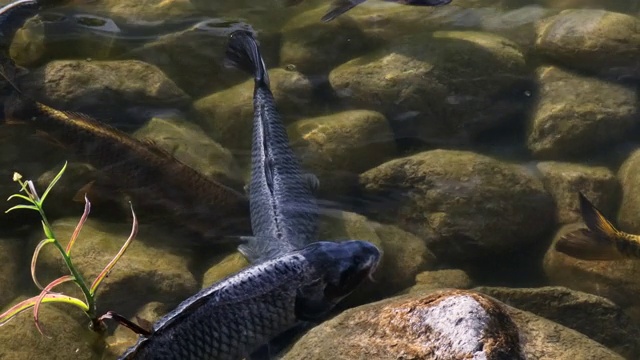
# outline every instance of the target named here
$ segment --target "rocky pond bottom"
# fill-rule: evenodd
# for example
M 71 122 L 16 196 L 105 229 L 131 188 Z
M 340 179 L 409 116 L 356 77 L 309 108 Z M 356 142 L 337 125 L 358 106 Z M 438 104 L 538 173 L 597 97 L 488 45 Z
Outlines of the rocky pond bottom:
M 329 240 L 357 239 L 371 241 L 385 253 L 374 278 L 345 300 L 334 316 L 308 331 L 281 355 L 286 359 L 433 358 L 470 359 L 640 359 L 640 260 L 586 261 L 557 252 L 553 246 L 564 234 L 583 227 L 578 198 L 579 191 L 621 230 L 640 235 L 640 133 L 637 121 L 639 112 L 640 1 L 456 0 L 442 7 L 412 7 L 383 1 L 369 0 L 328 24 L 320 21 L 331 1 L 309 0 L 284 8 L 280 1 L 98 0 L 85 5 L 54 6 L 26 23 L 11 44 L 11 57 L 28 71 L 17 84 L 25 93 L 57 109 L 85 112 L 163 150 L 202 173 L 241 191 L 249 175 L 253 82 L 222 64 L 229 30 L 250 25 L 257 33 L 269 71 L 272 89 L 292 145 L 306 170 L 319 176 L 322 211 L 319 238 Z M 97 300 L 101 311 L 114 310 L 131 319 L 155 320 L 199 290 L 247 266 L 246 260 L 231 246 L 207 247 L 141 206 L 135 208 L 141 222 L 140 233 L 104 283 Z M 83 206 L 71 199 L 97 176 L 98 170 L 29 126 L 0 124 L 0 200 L 15 192 L 14 170 L 35 181 L 40 189 L 47 185 L 65 160 L 70 162 L 66 173 L 47 199 L 46 211 L 60 240 L 70 238 Z M 86 318 L 65 307 L 48 304 L 41 309 L 40 321 L 48 337 L 39 335 L 28 312 L 0 328 L 0 358 L 113 359 L 134 342 L 137 336 L 124 327 L 111 327 L 103 338 L 86 329 Z M 91 195 L 92 214 L 73 250 L 74 263 L 91 279 L 119 248 L 131 229 L 126 195 L 117 192 L 100 199 Z M 33 250 L 42 239 L 38 219 L 14 212 L 0 216 L 0 306 L 5 307 L 35 294 L 28 270 Z M 36 268 L 41 283 L 60 277 L 65 267 L 45 248 Z

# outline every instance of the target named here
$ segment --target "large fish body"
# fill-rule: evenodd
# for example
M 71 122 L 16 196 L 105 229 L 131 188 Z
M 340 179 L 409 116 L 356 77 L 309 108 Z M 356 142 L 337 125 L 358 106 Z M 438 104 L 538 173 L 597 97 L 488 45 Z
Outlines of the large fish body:
M 100 171 L 94 185 L 94 189 L 100 188 L 112 195 L 122 192 L 130 197 L 135 206 L 153 210 L 153 216 L 159 215 L 177 225 L 181 225 L 208 239 L 221 239 L 225 236 L 241 234 L 249 229 L 249 205 L 246 195 L 205 176 L 183 163 L 152 143 L 138 140 L 119 130 L 82 114 L 57 110 L 23 95 L 16 88 L 16 94 L 5 101 L 5 121 L 28 123 L 58 143 L 73 150 L 81 159 L 90 163 Z M 27 19 L 37 13 L 38 3 L 31 0 L 19 0 L 0 9 L 0 28 L 3 36 L 15 34 L 17 28 L 21 27 Z M 0 55 L 3 74 L 14 88 L 15 66 L 8 55 L 8 49 L 4 47 Z M 10 40 L 3 38 L 2 44 L 9 44 Z
M 303 173 L 299 163 L 289 144 L 287 133 L 276 107 L 274 99 L 269 87 L 269 79 L 258 45 L 248 31 L 236 31 L 231 35 L 227 52 L 227 59 L 231 64 L 252 74 L 255 79 L 254 97 L 253 102 L 254 110 L 252 150 L 252 169 L 249 196 L 253 237 L 248 239 L 248 243 L 240 246 L 240 250 L 252 263 L 263 261 L 303 247 L 316 240 L 318 207 L 313 194 L 314 176 Z
M 316 319 L 325 315 L 343 298 L 350 293 L 375 270 L 380 258 L 380 252 L 373 244 L 363 241 L 347 241 L 342 243 L 316 242 L 302 249 L 250 267 L 189 298 L 155 324 L 150 335 L 139 339 L 137 343 L 123 354 L 119 359 L 188 360 L 233 360 L 247 358 L 260 347 L 279 334 L 302 322 Z
M 583 219 L 587 227 L 570 232 L 566 234 L 558 240 L 555 246 L 556 250 L 570 256 L 584 260 L 607 260 L 640 259 L 640 236 L 624 232 L 617 229 L 614 226 L 582 193 L 579 193 L 580 208 Z
M 208 239 L 218 239 L 225 235 L 232 235 L 240 233 L 248 228 L 248 201 L 244 195 L 203 175 L 153 144 L 138 140 L 121 131 L 82 114 L 60 111 L 22 96 L 14 96 L 5 103 L 5 116 L 8 122 L 27 120 L 31 125 L 74 151 L 79 157 L 88 162 L 99 170 L 99 176 L 95 186 L 114 194 L 122 192 L 128 195 L 135 206 L 153 210 L 154 216 L 159 215 L 178 225 L 182 225 Z

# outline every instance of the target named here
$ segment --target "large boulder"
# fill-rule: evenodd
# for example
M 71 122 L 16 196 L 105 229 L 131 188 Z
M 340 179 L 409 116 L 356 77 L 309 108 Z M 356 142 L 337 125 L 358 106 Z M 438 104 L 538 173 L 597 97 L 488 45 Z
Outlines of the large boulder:
M 547 18 L 539 24 L 536 46 L 539 53 L 556 61 L 574 68 L 581 69 L 604 75 L 637 77 L 640 73 L 640 69 L 637 64 L 637 59 L 640 54 L 640 21 L 635 16 L 595 9 L 576 9 L 563 11 L 557 15 Z
M 640 231 L 640 204 L 640 193 L 637 186 L 640 182 L 640 150 L 635 150 L 629 155 L 620 167 L 617 175 L 622 187 L 621 205 L 618 214 L 618 221 L 621 230 L 638 234 Z M 606 213 L 606 216 L 612 217 L 614 213 Z
M 620 192 L 620 185 L 614 173 L 608 168 L 601 166 L 592 166 L 573 163 L 555 162 L 549 161 L 536 164 L 536 168 L 540 171 L 545 188 L 553 196 L 556 206 L 556 222 L 562 224 L 578 222 L 582 220 L 579 208 L 578 192 L 582 192 L 593 204 L 606 214 L 613 214 L 617 208 Z
M 365 197 L 371 199 L 367 209 L 375 219 L 396 224 L 419 235 L 437 256 L 458 262 L 471 258 L 494 257 L 499 254 L 528 245 L 546 235 L 553 223 L 554 206 L 552 198 L 544 189 L 542 182 L 530 173 L 525 167 L 500 161 L 486 156 L 465 151 L 433 150 L 390 161 L 361 174 L 360 183 Z
M 638 109 L 638 100 L 635 90 L 625 86 L 593 78 L 579 75 L 551 66 L 547 66 L 537 69 L 537 75 L 540 86 L 537 103 L 529 124 L 527 144 L 535 158 L 554 160 L 590 156 L 607 146 L 625 139 L 630 131 L 635 125 L 635 120 Z
M 619 355 L 577 332 L 524 311 L 509 307 L 495 300 L 475 292 L 459 290 L 450 290 L 429 294 L 413 294 L 390 299 L 348 310 L 312 329 L 293 345 L 283 358 L 287 360 L 302 359 L 396 359 L 401 358 L 424 359 L 511 359 L 556 359 L 560 360 L 581 359 L 623 359 Z
M 527 311 L 577 331 L 617 352 L 628 359 L 640 358 L 640 328 L 623 310 L 608 299 L 562 287 L 522 288 L 490 287 L 480 287 L 473 290 L 489 295 L 513 307 Z
M 78 111 L 93 115 L 106 122 L 120 120 L 117 116 L 132 115 L 127 111 L 135 107 L 162 108 L 183 108 L 190 104 L 190 97 L 183 91 L 158 68 L 144 62 L 132 60 L 110 61 L 60 60 L 50 62 L 26 75 L 20 82 L 26 92 L 43 102 L 58 109 Z
M 510 118 L 524 109 L 523 105 L 527 100 L 522 87 L 531 78 L 524 57 L 517 45 L 502 37 L 488 33 L 468 31 L 440 31 L 433 33 L 421 33 L 403 36 L 379 50 L 346 62 L 331 71 L 329 80 L 335 92 L 352 106 L 380 111 L 387 116 L 398 137 L 415 139 L 432 144 L 467 142 L 480 132 L 505 123 Z
M 360 173 L 376 166 L 386 160 L 394 157 L 396 153 L 396 147 L 393 133 L 386 118 L 382 114 L 366 110 L 356 110 L 335 113 L 331 115 L 300 120 L 290 125 L 288 131 L 292 144 L 302 162 L 303 167 L 314 173 L 320 180 L 319 196 L 325 198 L 335 198 L 355 190 L 358 182 L 357 178 Z

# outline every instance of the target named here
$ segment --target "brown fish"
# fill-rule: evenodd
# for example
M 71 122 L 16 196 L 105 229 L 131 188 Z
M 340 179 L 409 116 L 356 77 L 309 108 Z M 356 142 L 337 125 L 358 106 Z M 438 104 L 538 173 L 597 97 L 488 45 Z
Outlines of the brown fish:
M 627 233 L 617 230 L 591 202 L 581 193 L 579 193 L 580 206 L 581 214 L 588 229 L 579 229 L 566 234 L 558 240 L 555 246 L 556 250 L 573 257 L 584 260 L 616 260 L 632 258 L 640 258 L 640 236 Z
M 99 170 L 99 176 L 93 185 L 107 191 L 112 196 L 119 192 L 123 192 L 139 207 L 150 210 L 149 214 L 153 216 L 160 215 L 207 238 L 215 238 L 231 235 L 239 235 L 250 232 L 248 200 L 245 195 L 205 176 L 177 159 L 151 142 L 140 141 L 121 131 L 84 114 L 58 110 L 20 94 L 18 89 L 18 94 L 11 96 L 5 103 L 5 118 L 8 123 L 22 122 L 30 124 L 56 142 L 64 145 Z

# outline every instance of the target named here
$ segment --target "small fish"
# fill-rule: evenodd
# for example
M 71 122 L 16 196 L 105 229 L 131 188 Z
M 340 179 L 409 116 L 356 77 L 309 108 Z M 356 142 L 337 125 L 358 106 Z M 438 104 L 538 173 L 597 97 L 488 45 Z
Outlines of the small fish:
M 616 260 L 632 258 L 640 258 L 640 236 L 627 233 L 617 230 L 591 202 L 581 193 L 579 193 L 580 206 L 581 214 L 588 229 L 579 229 L 566 234 L 558 240 L 555 246 L 556 250 L 573 257 L 584 260 Z
M 69 148 L 99 170 L 100 176 L 92 185 L 82 190 L 89 192 L 100 187 L 112 194 L 123 191 L 139 207 L 153 209 L 154 216 L 158 214 L 207 238 L 223 239 L 227 235 L 236 235 L 249 229 L 249 201 L 242 193 L 206 177 L 180 161 L 151 142 L 140 141 L 123 132 L 80 113 L 60 111 L 25 96 L 14 83 L 15 65 L 8 55 L 7 49 L 0 54 L 1 73 L 15 93 L 6 100 L 4 106 L 6 123 L 28 123 L 55 142 Z M 9 33 L 16 33 L 7 26 L 20 27 L 35 8 L 32 1 L 22 0 L 0 9 L 0 29 Z
M 253 263 L 264 261 L 301 248 L 316 240 L 318 208 L 313 192 L 318 183 L 317 178 L 310 174 L 303 174 L 299 163 L 289 144 L 286 130 L 279 115 L 269 84 L 268 74 L 257 43 L 249 31 L 240 30 L 231 33 L 226 55 L 228 65 L 239 68 L 253 75 L 255 80 L 254 97 L 253 101 L 254 109 L 252 152 L 252 169 L 249 196 L 253 237 L 244 237 L 247 243 L 240 246 L 239 250 Z
M 367 0 L 334 0 L 329 11 L 320 19 L 324 22 L 328 22 L 332 20 L 358 5 L 366 1 Z M 389 2 L 393 2 L 404 5 L 423 6 L 439 6 L 449 4 L 453 0 L 383 0 Z M 299 4 L 303 0 L 288 0 L 285 4 L 288 6 Z
M 174 359 L 231 360 L 247 358 L 271 339 L 303 322 L 317 320 L 332 310 L 336 304 L 349 294 L 366 278 L 371 277 L 379 262 L 382 253 L 372 244 L 365 241 L 346 241 L 341 243 L 325 242 L 316 242 L 304 248 L 247 268 L 198 293 L 180 304 L 177 308 L 156 322 L 151 332 L 141 336 L 136 344 L 125 352 L 119 359 L 143 359 L 166 360 Z

